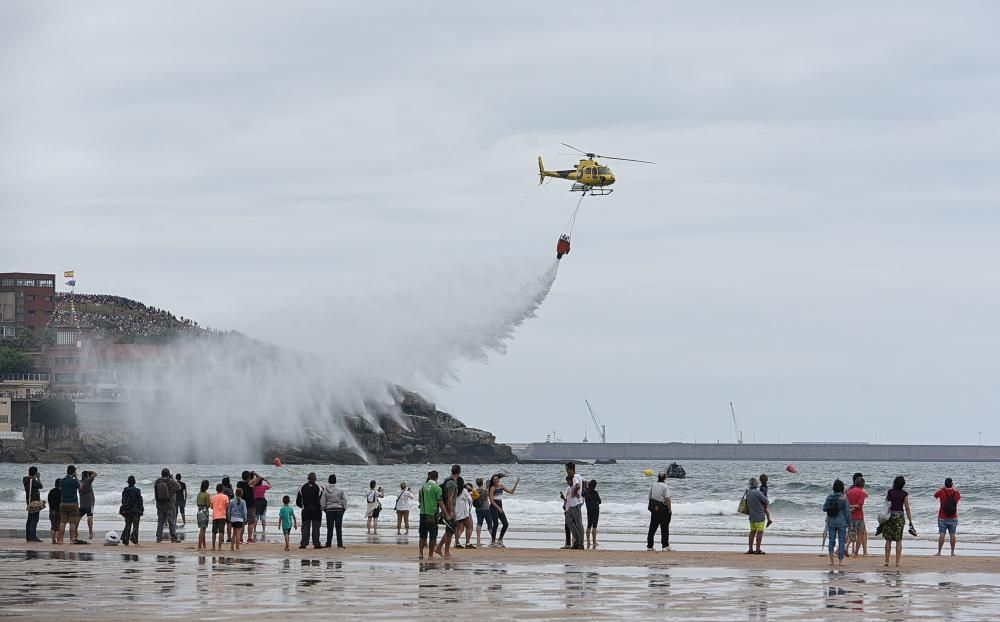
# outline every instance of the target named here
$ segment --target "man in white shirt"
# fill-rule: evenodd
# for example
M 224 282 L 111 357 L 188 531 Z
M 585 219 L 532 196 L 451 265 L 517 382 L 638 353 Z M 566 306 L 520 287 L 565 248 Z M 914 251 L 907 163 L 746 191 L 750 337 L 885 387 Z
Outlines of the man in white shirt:
M 668 486 L 666 482 L 667 476 L 666 472 L 660 472 L 657 478 L 657 482 L 652 485 L 649 495 L 649 510 L 651 514 L 651 518 L 647 538 L 647 551 L 653 551 L 654 539 L 657 529 L 661 530 L 661 545 L 663 551 L 671 551 L 669 543 L 669 526 L 672 515 L 672 504 Z
M 581 509 L 584 503 L 583 490 L 584 481 L 581 475 L 577 474 L 574 462 L 568 462 L 565 467 L 567 475 L 573 479 L 569 487 L 566 502 L 565 523 L 572 537 L 572 549 L 584 550 L 584 529 Z

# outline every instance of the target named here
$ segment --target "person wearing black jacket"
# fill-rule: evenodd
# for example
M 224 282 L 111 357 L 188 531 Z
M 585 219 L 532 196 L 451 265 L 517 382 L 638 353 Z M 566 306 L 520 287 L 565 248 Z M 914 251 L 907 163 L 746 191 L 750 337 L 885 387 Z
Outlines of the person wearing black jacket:
M 322 489 L 316 482 L 316 473 L 308 473 L 308 481 L 298 489 L 296 504 L 302 510 L 301 514 L 302 524 L 302 539 L 299 548 L 304 550 L 307 546 L 311 535 L 314 549 L 324 548 L 320 543 L 320 528 L 322 520 Z
M 143 501 L 141 490 L 135 486 L 136 482 L 135 477 L 130 475 L 127 480 L 128 486 L 123 489 L 122 494 L 122 501 L 120 509 L 120 513 L 125 520 L 125 526 L 120 539 L 121 543 L 127 546 L 130 543 L 138 545 L 138 530 L 140 518 L 144 511 Z

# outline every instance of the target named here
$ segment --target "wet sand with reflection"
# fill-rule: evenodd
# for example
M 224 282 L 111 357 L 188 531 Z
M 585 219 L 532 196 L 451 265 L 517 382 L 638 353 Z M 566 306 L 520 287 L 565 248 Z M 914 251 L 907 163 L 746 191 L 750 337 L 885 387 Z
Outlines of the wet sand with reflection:
M 459 604 L 469 616 L 479 612 L 509 619 L 612 618 L 700 620 L 749 620 L 852 619 L 908 620 L 928 617 L 961 620 L 995 619 L 1000 613 L 1000 573 L 996 558 L 904 558 L 904 569 L 882 569 L 880 561 L 868 558 L 832 572 L 817 555 L 787 554 L 745 557 L 735 553 L 652 553 L 620 551 L 564 551 L 514 548 L 458 551 L 452 560 L 417 563 L 414 546 L 360 545 L 343 550 L 297 550 L 285 554 L 277 544 L 251 545 L 237 553 L 198 554 L 190 544 L 126 547 L 29 545 L 12 541 L 0 541 L 0 617 L 35 621 L 71 617 L 107 621 L 172 618 L 223 619 L 238 615 L 264 615 L 292 619 L 346 617 L 441 618 L 443 606 Z

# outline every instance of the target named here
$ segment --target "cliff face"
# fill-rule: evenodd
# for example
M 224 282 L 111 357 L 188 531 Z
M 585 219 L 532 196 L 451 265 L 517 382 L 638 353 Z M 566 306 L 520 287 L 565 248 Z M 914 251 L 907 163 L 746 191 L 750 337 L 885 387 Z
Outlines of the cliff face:
M 402 391 L 400 405 L 403 415 L 400 421 L 387 415 L 380 417 L 381 430 L 374 429 L 362 417 L 352 417 L 347 421 L 356 441 L 367 454 L 368 462 L 383 464 L 416 463 L 438 463 L 455 462 L 464 464 L 509 463 L 516 462 L 516 457 L 509 446 L 497 443 L 492 433 L 468 427 L 450 414 L 440 411 L 416 393 Z M 366 462 L 365 457 L 345 446 L 331 447 L 316 443 L 306 446 L 291 447 L 271 444 L 264 450 L 263 461 L 269 461 L 277 456 L 287 463 L 330 463 L 361 464 Z

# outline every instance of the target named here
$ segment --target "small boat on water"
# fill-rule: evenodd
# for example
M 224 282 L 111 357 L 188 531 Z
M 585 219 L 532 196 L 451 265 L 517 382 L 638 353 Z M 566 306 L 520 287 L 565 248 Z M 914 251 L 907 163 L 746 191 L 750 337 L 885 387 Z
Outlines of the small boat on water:
M 615 459 L 599 459 L 595 460 L 594 464 L 601 465 L 610 465 L 617 464 L 617 460 Z
M 666 469 L 667 478 L 681 479 L 686 477 L 686 472 L 684 468 L 676 462 L 672 462 Z

